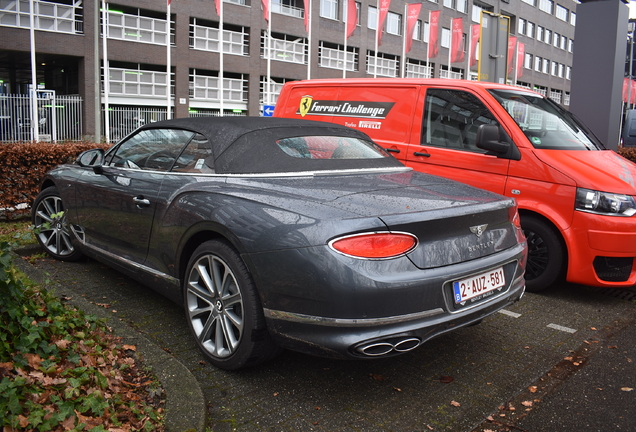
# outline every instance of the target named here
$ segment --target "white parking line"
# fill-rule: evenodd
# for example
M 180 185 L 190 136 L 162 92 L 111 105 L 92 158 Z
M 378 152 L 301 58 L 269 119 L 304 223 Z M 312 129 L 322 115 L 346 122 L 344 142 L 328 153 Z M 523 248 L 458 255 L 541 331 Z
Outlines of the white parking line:
M 550 324 L 546 326 L 549 328 L 550 328 L 565 332 L 572 333 L 576 333 L 577 331 L 578 330 L 567 327 L 562 326 L 555 324 Z
M 518 318 L 522 316 L 521 314 L 510 311 L 503 309 L 502 309 L 498 312 L 503 314 L 514 318 Z

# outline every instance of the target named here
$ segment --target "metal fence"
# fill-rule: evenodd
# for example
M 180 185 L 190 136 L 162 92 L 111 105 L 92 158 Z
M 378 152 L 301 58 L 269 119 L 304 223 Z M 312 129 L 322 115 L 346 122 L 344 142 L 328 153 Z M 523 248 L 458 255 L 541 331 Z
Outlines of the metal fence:
M 69 95 L 57 96 L 54 91 L 37 91 L 38 121 L 38 137 L 39 141 L 55 142 L 60 141 L 82 141 L 82 97 L 75 95 Z M 0 94 L 0 142 L 34 141 L 34 131 L 31 127 L 32 112 L 31 107 L 31 97 L 27 95 L 8 95 Z

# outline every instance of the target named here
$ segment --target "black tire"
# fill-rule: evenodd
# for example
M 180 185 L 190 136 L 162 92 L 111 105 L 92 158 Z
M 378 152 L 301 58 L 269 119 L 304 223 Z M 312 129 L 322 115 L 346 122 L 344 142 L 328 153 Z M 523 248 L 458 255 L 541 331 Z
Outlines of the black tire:
M 562 277 L 564 268 L 566 252 L 559 235 L 552 226 L 538 218 L 531 216 L 521 216 L 521 224 L 523 232 L 527 239 L 528 245 L 528 257 L 525 276 L 526 284 L 526 290 L 529 292 L 540 292 L 550 287 Z
M 71 232 L 72 228 L 67 221 L 63 203 L 59 193 L 55 187 L 48 187 L 39 193 L 34 202 L 32 213 L 32 222 L 35 228 L 35 235 L 38 242 L 46 251 L 49 255 L 58 260 L 67 261 L 76 261 L 85 255 L 78 250 L 74 243 L 75 234 Z M 78 236 L 83 234 L 76 229 Z
M 243 261 L 234 248 L 224 241 L 212 240 L 200 245 L 195 251 L 189 261 L 184 280 L 184 302 L 188 324 L 199 346 L 211 364 L 221 369 L 234 370 L 256 365 L 274 357 L 280 350 L 273 342 L 267 328 L 261 303 L 252 279 Z

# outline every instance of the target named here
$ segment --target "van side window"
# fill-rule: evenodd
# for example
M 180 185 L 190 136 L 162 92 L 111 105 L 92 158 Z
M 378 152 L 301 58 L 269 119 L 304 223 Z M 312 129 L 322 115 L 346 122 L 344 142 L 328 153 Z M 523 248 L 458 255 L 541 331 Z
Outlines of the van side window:
M 425 110 L 422 131 L 421 145 L 435 146 L 480 153 L 487 152 L 476 147 L 476 138 L 478 127 L 483 124 L 498 124 L 491 112 L 486 108 L 482 102 L 473 95 L 464 91 L 440 89 L 428 89 L 425 104 Z

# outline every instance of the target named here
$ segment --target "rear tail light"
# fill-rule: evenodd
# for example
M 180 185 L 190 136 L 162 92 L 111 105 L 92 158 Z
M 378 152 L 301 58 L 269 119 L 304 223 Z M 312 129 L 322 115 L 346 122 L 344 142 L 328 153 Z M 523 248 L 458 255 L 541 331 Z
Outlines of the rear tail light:
M 522 230 L 520 218 L 517 205 L 509 208 L 509 219 L 515 227 L 515 232 L 518 243 L 523 243 L 526 239 L 524 235 Z
M 372 259 L 388 259 L 398 257 L 407 254 L 417 247 L 418 241 L 416 237 L 410 234 L 404 233 L 392 233 L 385 232 L 381 233 L 371 233 L 359 234 L 340 238 L 330 241 L 329 246 L 338 253 L 357 258 Z

